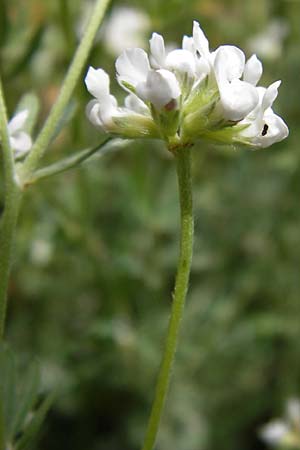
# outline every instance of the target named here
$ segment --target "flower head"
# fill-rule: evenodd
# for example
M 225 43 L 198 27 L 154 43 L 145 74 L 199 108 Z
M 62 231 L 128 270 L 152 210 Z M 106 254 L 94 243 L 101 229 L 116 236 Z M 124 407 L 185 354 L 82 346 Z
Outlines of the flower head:
M 149 55 L 141 48 L 126 48 L 116 60 L 117 81 L 127 93 L 124 106 L 119 107 L 116 98 L 110 94 L 109 77 L 102 69 L 89 68 L 85 81 L 88 90 L 96 98 L 88 104 L 87 115 L 93 124 L 106 132 L 132 138 L 139 137 L 161 138 L 167 141 L 170 147 L 178 145 L 189 145 L 200 139 L 207 139 L 222 143 L 232 144 L 239 143 L 254 148 L 266 147 L 287 137 L 288 129 L 285 123 L 272 109 L 272 105 L 277 96 L 280 81 L 273 83 L 267 88 L 257 86 L 263 71 L 261 63 L 254 54 L 246 61 L 243 51 L 232 45 L 222 45 L 214 51 L 210 51 L 209 43 L 199 24 L 194 22 L 192 37 L 184 36 L 181 49 L 167 51 L 163 37 L 155 32 L 151 37 Z

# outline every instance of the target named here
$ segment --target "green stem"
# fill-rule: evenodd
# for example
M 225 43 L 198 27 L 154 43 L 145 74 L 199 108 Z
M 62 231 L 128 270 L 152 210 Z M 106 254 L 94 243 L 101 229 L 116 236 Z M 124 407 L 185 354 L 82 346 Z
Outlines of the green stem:
M 15 170 L 15 166 L 13 152 L 10 145 L 7 127 L 7 119 L 5 103 L 2 91 L 2 85 L 0 79 L 0 134 L 3 158 L 4 180 L 4 211 L 0 220 L 0 344 L 3 339 L 7 305 L 7 292 L 12 256 L 14 237 L 21 198 L 21 192 L 19 187 Z
M 27 180 L 37 167 L 45 151 L 49 144 L 60 119 L 72 95 L 87 59 L 93 43 L 96 34 L 104 16 L 106 10 L 111 0 L 97 0 L 85 33 L 80 44 L 77 49 L 64 81 L 58 98 L 53 106 L 49 115 L 30 153 L 25 161 L 21 172 L 22 184 L 26 184 Z
M 181 148 L 176 151 L 177 172 L 180 202 L 181 222 L 181 229 L 180 250 L 171 315 L 168 330 L 164 352 L 157 381 L 154 399 L 146 433 L 143 450 L 152 450 L 154 447 L 168 389 L 176 351 L 181 321 L 186 297 L 192 260 L 193 240 L 193 232 L 194 228 L 193 221 L 192 192 L 191 167 L 191 150 L 188 148 Z
M 5 440 L 5 429 L 4 418 L 3 401 L 2 388 L 0 385 L 0 450 L 5 450 L 6 445 Z

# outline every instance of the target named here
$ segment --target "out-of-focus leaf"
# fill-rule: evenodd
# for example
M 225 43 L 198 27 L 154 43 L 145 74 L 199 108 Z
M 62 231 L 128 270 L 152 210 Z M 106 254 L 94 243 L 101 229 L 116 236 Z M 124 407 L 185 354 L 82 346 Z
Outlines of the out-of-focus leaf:
M 67 123 L 71 121 L 75 114 L 78 106 L 78 102 L 74 99 L 72 99 L 68 104 L 65 109 L 63 114 L 57 125 L 52 137 L 52 141 L 56 138 Z
M 23 382 L 23 387 L 18 397 L 18 407 L 15 413 L 14 419 L 10 427 L 7 432 L 9 440 L 12 440 L 14 436 L 22 430 L 26 417 L 31 411 L 37 398 L 39 386 L 40 378 L 40 374 L 38 362 L 32 363 L 27 372 Z
M 50 394 L 50 395 L 46 397 L 36 412 L 34 413 L 32 418 L 21 437 L 14 446 L 15 450 L 25 450 L 31 447 L 36 440 L 41 427 L 47 413 L 53 401 L 54 396 Z
M 9 430 L 13 421 L 14 415 L 17 408 L 16 377 L 16 363 L 14 355 L 12 351 L 6 346 L 2 346 L 0 349 L 0 387 L 2 399 L 3 407 L 3 412 L 5 429 L 7 435 L 7 430 Z
M 39 99 L 35 93 L 31 92 L 22 96 L 17 106 L 16 111 L 17 112 L 23 111 L 24 110 L 28 110 L 29 114 L 24 127 L 24 131 L 27 131 L 30 135 L 34 129 L 35 126 L 38 118 L 38 114 L 40 109 L 40 103 Z
M 45 30 L 45 26 L 46 25 L 42 24 L 34 31 L 31 38 L 28 43 L 27 47 L 25 48 L 23 53 L 16 63 L 10 69 L 8 73 L 6 74 L 7 78 L 12 78 L 23 72 L 30 63 L 32 57 L 35 53 L 39 47 Z
M 7 11 L 6 0 L 0 0 L 0 48 L 4 45 L 6 40 L 8 28 L 8 22 Z
M 6 436 L 5 430 L 4 415 L 3 402 L 2 395 L 2 391 L 0 388 L 0 450 L 5 450 L 5 434 Z

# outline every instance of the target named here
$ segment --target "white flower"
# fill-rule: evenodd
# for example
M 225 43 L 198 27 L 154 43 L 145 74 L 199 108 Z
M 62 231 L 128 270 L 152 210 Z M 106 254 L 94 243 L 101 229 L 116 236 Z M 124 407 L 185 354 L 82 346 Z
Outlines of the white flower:
M 274 445 L 280 444 L 284 439 L 285 437 L 289 432 L 289 428 L 287 424 L 283 421 L 278 419 L 271 422 L 263 427 L 260 434 L 262 439 L 269 444 Z
M 128 137 L 144 137 L 148 136 L 157 137 L 158 132 L 151 118 L 149 108 L 134 94 L 130 94 L 125 100 L 125 107 L 119 107 L 116 98 L 110 94 L 110 80 L 108 74 L 103 70 L 90 67 L 86 76 L 85 81 L 88 91 L 96 98 L 89 102 L 86 108 L 87 115 L 92 124 L 103 131 L 122 135 Z
M 183 36 L 182 48 L 170 50 L 166 49 L 163 37 L 153 32 L 150 42 L 150 56 L 141 48 L 126 48 L 116 60 L 117 79 L 120 85 L 130 96 L 126 98 L 124 107 L 119 107 L 115 98 L 109 93 L 109 76 L 101 69 L 97 70 L 90 68 L 86 78 L 86 83 L 89 91 L 96 99 L 89 103 L 87 110 L 88 115 L 93 124 L 110 133 L 134 137 L 160 137 L 168 142 L 170 148 L 179 145 L 189 145 L 202 138 L 225 143 L 240 143 L 255 148 L 266 147 L 285 138 L 288 134 L 288 129 L 283 120 L 272 111 L 272 105 L 277 95 L 279 84 L 274 82 L 268 89 L 257 86 L 263 71 L 261 63 L 254 54 L 247 61 L 241 49 L 230 45 L 221 46 L 214 51 L 210 51 L 209 43 L 198 22 L 193 23 L 193 37 Z
M 29 110 L 24 110 L 17 113 L 13 117 L 8 124 L 8 131 L 10 143 L 11 146 L 14 151 L 15 157 L 19 157 L 25 155 L 30 149 L 32 145 L 32 140 L 28 133 L 23 130 L 25 124 L 29 114 Z
M 283 47 L 283 42 L 288 33 L 288 26 L 286 22 L 282 19 L 277 18 L 273 20 L 263 28 L 265 29 L 262 32 L 252 37 L 248 41 L 247 46 L 250 52 L 257 53 L 261 57 L 269 59 L 274 60 L 280 57 L 282 53 Z
M 267 147 L 282 140 L 288 136 L 288 129 L 283 119 L 274 113 L 271 107 L 278 94 L 278 89 L 282 81 L 278 81 L 270 85 L 267 89 L 260 87 L 258 89 L 259 99 L 259 103 L 255 109 L 242 121 L 240 123 L 241 125 L 246 124 L 248 127 L 241 131 L 240 135 L 250 139 L 252 145 L 256 147 Z
M 124 7 L 115 7 L 112 12 L 108 20 L 104 25 L 104 41 L 107 48 L 113 55 L 117 55 L 127 48 L 139 46 L 140 47 L 144 47 L 146 43 L 145 35 L 150 27 L 150 18 L 142 11 L 134 8 Z
M 240 80 L 245 68 L 245 56 L 241 50 L 233 46 L 221 46 L 216 52 L 214 63 L 214 70 L 219 89 L 221 105 L 223 109 L 224 117 L 231 121 L 240 121 L 255 108 L 258 103 L 259 97 L 256 88 L 251 84 L 246 81 Z
M 139 48 L 134 49 L 127 49 L 117 58 L 116 63 L 117 79 L 121 86 L 128 84 L 135 89 L 139 83 L 143 83 L 146 81 L 148 74 L 150 70 L 150 66 L 147 54 L 145 51 Z
M 174 74 L 167 70 L 161 69 L 155 71 L 152 70 L 148 72 L 147 78 L 145 82 L 138 85 L 136 91 L 140 98 L 145 101 L 153 104 L 155 108 L 159 110 L 168 105 L 173 100 L 177 99 L 180 95 L 180 88 L 177 80 Z
M 88 91 L 97 99 L 91 101 L 87 106 L 87 113 L 91 121 L 94 125 L 104 129 L 111 123 L 111 117 L 114 115 L 118 115 L 117 101 L 114 96 L 110 95 L 110 80 L 108 74 L 101 69 L 96 70 L 91 66 L 85 80 Z
M 300 444 L 300 400 L 296 398 L 292 398 L 287 401 L 285 415 L 284 419 L 275 419 L 271 421 L 267 424 L 261 429 L 260 434 L 261 438 L 267 443 L 273 446 L 281 448 L 299 448 Z
M 256 86 L 262 75 L 263 69 L 262 64 L 258 59 L 256 55 L 254 53 L 248 60 L 245 65 L 243 76 L 243 80 L 255 86 Z

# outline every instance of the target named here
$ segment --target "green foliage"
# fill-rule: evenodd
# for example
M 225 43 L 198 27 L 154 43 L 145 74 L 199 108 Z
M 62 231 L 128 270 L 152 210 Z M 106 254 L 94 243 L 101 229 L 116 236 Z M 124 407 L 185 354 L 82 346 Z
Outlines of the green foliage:
M 288 396 L 300 396 L 300 276 L 300 227 L 299 88 L 300 2 L 288 1 L 191 0 L 144 0 L 127 4 L 142 8 L 150 15 L 153 30 L 163 33 L 169 42 L 179 42 L 183 33 L 191 34 L 191 19 L 198 19 L 215 46 L 225 43 L 237 44 L 246 49 L 250 38 L 263 31 L 272 20 L 279 17 L 287 23 L 288 33 L 277 60 L 261 57 L 264 64 L 263 84 L 267 85 L 278 78 L 283 81 L 275 108 L 286 120 L 291 132 L 288 140 L 264 151 L 212 147 L 203 142 L 194 148 L 194 194 L 196 214 L 195 254 L 188 302 L 170 396 L 159 439 L 159 450 L 260 450 L 266 447 L 258 438 L 258 430 L 268 420 L 279 415 Z M 174 162 L 169 154 L 155 141 L 147 143 L 138 141 L 129 144 L 123 151 L 92 160 L 79 169 L 41 182 L 27 191 L 20 220 L 14 267 L 10 287 L 9 320 L 7 338 L 19 352 L 38 356 L 42 369 L 41 382 L 46 391 L 58 390 L 59 394 L 51 410 L 40 449 L 134 450 L 139 448 L 144 433 L 168 319 L 177 258 L 178 204 Z M 6 95 L 11 114 L 22 93 L 34 90 L 41 101 L 38 128 L 53 103 L 70 58 L 70 42 L 77 42 L 76 25 L 86 6 L 86 2 L 69 1 L 71 26 L 60 19 L 61 2 L 32 0 L 4 2 L 0 1 L 0 20 L 6 23 L 5 39 L 1 32 L 1 66 L 7 61 L 3 71 Z M 82 148 L 94 148 L 103 137 L 85 120 L 84 109 L 89 97 L 82 82 L 74 96 L 77 107 L 51 147 L 46 160 L 49 165 L 61 158 L 71 157 Z M 29 401 L 35 386 L 27 384 L 17 414 L 5 407 L 5 423 L 10 423 L 12 436 L 24 421 L 25 413 L 36 403 Z M 101 33 L 89 63 L 113 72 L 114 58 L 107 50 Z M 27 51 L 32 31 L 43 25 L 44 31 L 21 67 L 22 56 Z M 5 396 L 15 396 L 13 376 L 7 376 Z M 41 416 L 49 405 L 46 400 L 40 407 Z M 22 437 L 17 448 L 27 445 L 27 438 Z
M 25 369 L 20 367 L 12 350 L 1 344 L 0 351 L 0 419 L 1 423 L 0 432 L 1 440 L 0 438 L 1 448 L 11 448 L 17 450 L 24 450 L 31 447 L 32 449 L 43 421 L 52 401 L 52 397 L 49 396 L 38 402 L 40 379 L 40 372 L 37 362 L 33 362 Z

